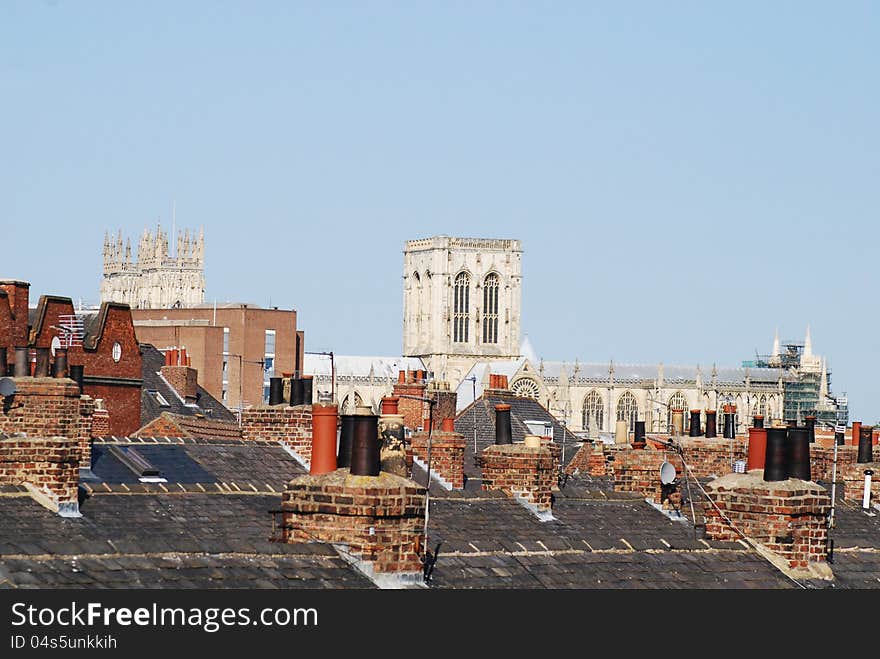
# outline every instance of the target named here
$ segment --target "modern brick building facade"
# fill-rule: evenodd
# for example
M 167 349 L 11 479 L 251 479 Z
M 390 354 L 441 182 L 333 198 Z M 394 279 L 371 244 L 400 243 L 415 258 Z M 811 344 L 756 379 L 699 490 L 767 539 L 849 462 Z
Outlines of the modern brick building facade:
M 266 397 L 265 389 L 270 376 L 292 373 L 298 376 L 303 364 L 303 333 L 296 330 L 296 310 L 266 309 L 248 304 L 224 304 L 182 309 L 133 309 L 132 313 L 138 340 L 155 346 L 161 350 L 167 347 L 185 347 L 193 368 L 198 370 L 199 384 L 213 396 L 232 409 L 237 408 L 241 399 L 245 406 L 260 404 Z

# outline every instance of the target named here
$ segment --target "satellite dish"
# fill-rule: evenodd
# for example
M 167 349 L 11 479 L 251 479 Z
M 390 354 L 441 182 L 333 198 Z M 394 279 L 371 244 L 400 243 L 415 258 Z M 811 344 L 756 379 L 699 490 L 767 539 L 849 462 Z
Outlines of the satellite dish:
M 0 378 L 0 396 L 6 397 L 14 395 L 16 392 L 16 388 L 15 383 L 13 379 L 9 377 Z
M 675 480 L 677 474 L 675 468 L 672 464 L 668 462 L 664 462 L 660 468 L 660 479 L 662 484 L 667 485 L 671 483 Z

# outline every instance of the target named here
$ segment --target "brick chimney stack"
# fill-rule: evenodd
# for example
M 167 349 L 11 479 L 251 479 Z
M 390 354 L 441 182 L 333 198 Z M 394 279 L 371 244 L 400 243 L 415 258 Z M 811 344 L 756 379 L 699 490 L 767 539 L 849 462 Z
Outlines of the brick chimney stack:
M 16 280 L 0 280 L 0 289 L 7 294 L 10 310 L 13 317 L 11 340 L 11 346 L 28 346 L 28 322 L 29 292 L 30 284 L 24 281 Z
M 198 386 L 197 379 L 198 371 L 189 366 L 189 360 L 184 349 L 169 349 L 165 355 L 167 363 L 161 367 L 161 374 L 168 383 L 187 404 L 192 404 L 196 402 Z

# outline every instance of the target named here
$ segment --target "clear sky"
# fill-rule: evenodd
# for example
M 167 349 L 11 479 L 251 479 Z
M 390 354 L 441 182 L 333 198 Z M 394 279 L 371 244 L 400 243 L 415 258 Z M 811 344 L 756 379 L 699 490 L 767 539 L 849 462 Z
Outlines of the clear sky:
M 403 241 L 438 234 L 522 239 L 524 330 L 544 359 L 732 366 L 770 349 L 775 326 L 783 338 L 801 339 L 811 323 L 815 352 L 829 356 L 835 393 L 848 392 L 854 420 L 880 419 L 877 283 L 880 84 L 880 7 L 877 3 L 737 2 L 128 2 L 5 0 L 0 5 L 0 213 L 3 223 L 1 276 L 29 279 L 34 297 L 47 292 L 97 302 L 104 230 L 120 228 L 134 239 L 159 220 L 168 229 L 174 199 L 178 227 L 205 227 L 207 298 L 297 308 L 308 348 L 352 354 L 400 354 Z

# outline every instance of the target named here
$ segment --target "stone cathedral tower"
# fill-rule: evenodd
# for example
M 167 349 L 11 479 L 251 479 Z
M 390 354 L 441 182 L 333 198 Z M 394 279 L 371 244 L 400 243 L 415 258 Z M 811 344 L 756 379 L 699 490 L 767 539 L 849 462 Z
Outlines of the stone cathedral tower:
M 404 292 L 403 355 L 422 358 L 436 378 L 449 381 L 455 388 L 474 363 L 483 359 L 517 358 L 520 353 L 521 277 L 521 246 L 519 240 L 460 238 L 437 236 L 431 238 L 407 241 L 405 245 L 403 283 Z
M 130 239 L 124 245 L 121 230 L 115 240 L 105 233 L 103 253 L 103 279 L 101 285 L 101 301 L 111 301 L 125 303 L 134 308 L 158 308 L 193 307 L 204 303 L 205 290 L 204 267 L 204 233 L 200 228 L 198 236 L 188 230 L 178 232 L 176 250 L 173 256 L 169 249 L 168 235 L 158 225 L 155 236 L 146 229 L 139 242 L 136 261 L 132 260 Z

